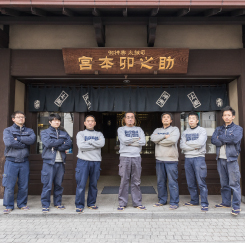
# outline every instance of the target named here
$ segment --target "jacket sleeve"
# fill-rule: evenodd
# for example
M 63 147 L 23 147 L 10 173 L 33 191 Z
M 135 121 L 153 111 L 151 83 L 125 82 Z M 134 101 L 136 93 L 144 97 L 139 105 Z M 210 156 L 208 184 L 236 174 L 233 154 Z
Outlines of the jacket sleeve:
M 150 138 L 152 142 L 157 143 L 165 138 L 165 134 L 157 134 L 158 127 L 157 130 L 156 128 Z
M 64 139 L 55 139 L 51 138 L 49 134 L 44 130 L 45 131 L 41 131 L 40 136 L 41 134 L 41 140 L 44 146 L 48 148 L 57 147 L 63 143 L 64 143 Z
M 119 127 L 118 132 L 118 137 L 120 141 L 120 143 L 127 145 L 129 145 L 133 143 L 134 143 L 134 142 L 139 140 L 139 138 L 127 137 L 126 137 L 124 132 L 122 128 L 121 130 Z
M 221 139 L 217 138 L 219 136 L 219 132 L 220 128 L 218 128 L 220 127 L 216 128 L 211 138 L 211 143 L 219 147 L 223 145 L 223 143 L 219 140 Z
M 140 132 L 139 133 L 140 139 L 138 140 L 139 146 L 145 146 L 146 142 L 144 131 L 140 128 Z
M 35 143 L 36 139 L 36 136 L 33 130 L 31 128 L 30 130 L 30 134 L 27 136 L 20 136 L 20 142 L 21 142 L 27 145 L 31 145 Z
M 225 144 L 236 144 L 242 139 L 243 135 L 243 128 L 239 126 L 237 126 L 233 131 L 232 133 L 226 133 L 226 136 L 224 132 L 222 135 L 219 135 L 219 140 Z
M 201 129 L 201 132 L 199 134 L 199 138 L 195 140 L 191 140 L 186 142 L 187 145 L 196 149 L 200 149 L 203 145 L 204 146 L 207 140 L 207 134 L 205 129 Z
M 176 128 L 168 135 L 170 135 L 169 137 L 162 140 L 157 144 L 160 144 L 162 146 L 170 146 L 174 144 L 179 140 L 180 134 L 179 130 L 180 129 Z
M 61 151 L 65 151 L 71 148 L 72 146 L 72 142 L 70 137 L 68 133 L 66 133 L 66 139 L 63 144 L 62 144 L 59 146 L 58 146 L 57 150 L 63 152 Z
M 19 149 L 25 148 L 26 146 L 25 144 L 14 139 L 14 137 L 12 133 L 9 129 L 5 129 L 3 133 L 3 140 L 6 147 L 10 147 L 14 148 Z
M 104 147 L 105 143 L 105 139 L 102 133 L 101 132 L 98 140 L 90 140 L 90 142 L 88 142 L 96 148 L 100 148 Z
M 84 152 L 86 151 L 90 151 L 96 149 L 93 145 L 89 144 L 89 141 L 85 141 L 83 134 L 80 132 L 79 131 L 76 137 L 78 149 Z
M 180 149 L 182 149 L 184 151 L 191 151 L 196 149 L 192 147 L 191 147 L 186 144 L 186 138 L 185 133 L 182 133 L 180 143 Z

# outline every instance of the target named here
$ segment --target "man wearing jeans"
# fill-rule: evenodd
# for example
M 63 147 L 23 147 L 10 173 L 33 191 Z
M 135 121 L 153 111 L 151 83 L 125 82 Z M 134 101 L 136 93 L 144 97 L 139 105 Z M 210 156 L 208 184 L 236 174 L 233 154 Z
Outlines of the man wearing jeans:
M 241 140 L 243 136 L 243 128 L 233 123 L 233 121 L 235 118 L 235 110 L 228 106 L 222 110 L 222 118 L 225 124 L 223 126 L 217 127 L 212 137 L 211 142 L 216 146 L 217 160 L 217 164 L 218 172 L 220 177 L 221 189 L 222 203 L 215 205 L 216 208 L 222 208 L 231 207 L 232 203 L 232 214 L 236 216 L 240 213 L 241 196 L 240 179 L 240 174 L 238 162 L 238 156 L 240 152 L 240 148 Z M 233 198 L 231 204 L 231 189 L 233 192 Z
M 205 179 L 207 175 L 207 167 L 205 162 L 206 144 L 207 137 L 206 130 L 198 125 L 199 121 L 198 113 L 194 112 L 190 112 L 188 115 L 188 121 L 190 128 L 186 129 L 181 136 L 180 147 L 183 151 L 185 155 L 185 171 L 188 187 L 191 197 L 191 201 L 184 204 L 184 206 L 190 206 L 199 205 L 199 198 L 197 184 L 197 182 L 200 190 L 201 202 L 201 211 L 208 211 L 208 191 Z
M 140 153 L 142 148 L 145 144 L 145 135 L 143 131 L 140 127 L 135 127 L 135 114 L 132 112 L 126 112 L 124 118 L 126 126 L 118 128 L 118 136 L 120 143 L 120 149 L 119 151 L 120 155 L 119 174 L 121 177 L 121 181 L 118 198 L 119 200 L 119 205 L 118 210 L 121 211 L 127 206 L 128 200 L 128 192 L 130 176 L 131 176 L 131 193 L 133 204 L 133 206 L 139 209 L 143 210 L 147 209 L 142 205 L 142 196 L 140 188 L 141 179 L 140 181 L 142 167 L 141 166 L 141 158 Z
M 100 167 L 102 158 L 101 155 L 101 149 L 105 144 L 105 139 L 102 133 L 94 130 L 96 124 L 95 117 L 89 114 L 85 119 L 84 125 L 87 128 L 83 131 L 78 132 L 77 136 L 78 156 L 75 178 L 77 183 L 75 204 L 77 213 L 83 213 L 85 204 L 85 187 L 89 176 L 89 185 L 87 201 L 87 205 L 89 209 L 97 210 L 99 208 L 96 206 L 97 192 L 97 182 L 100 176 Z
M 162 119 L 163 127 L 155 130 L 151 136 L 151 141 L 155 142 L 156 169 L 157 179 L 158 197 L 159 201 L 152 206 L 157 207 L 162 206 L 167 204 L 167 199 L 168 195 L 167 188 L 167 178 L 168 182 L 170 197 L 170 205 L 169 209 L 173 210 L 179 208 L 179 198 L 178 175 L 178 152 L 177 143 L 180 136 L 179 129 L 176 127 L 172 127 L 171 125 L 173 118 L 171 113 L 166 112 L 162 114 L 161 119 Z
M 4 153 L 6 160 L 5 159 L 4 172 L 2 182 L 3 187 L 5 188 L 4 192 L 3 205 L 6 207 L 2 213 L 6 214 L 10 213 L 14 208 L 14 189 L 18 177 L 18 181 L 17 208 L 24 210 L 29 210 L 29 207 L 27 205 L 28 192 L 29 172 L 29 161 L 28 159 L 29 155 L 30 145 L 34 144 L 36 140 L 36 136 L 33 130 L 29 128 L 25 127 L 25 116 L 23 112 L 19 111 L 15 111 L 11 116 L 14 123 L 11 127 L 4 129 L 3 134 L 3 140 L 5 145 L 5 149 Z

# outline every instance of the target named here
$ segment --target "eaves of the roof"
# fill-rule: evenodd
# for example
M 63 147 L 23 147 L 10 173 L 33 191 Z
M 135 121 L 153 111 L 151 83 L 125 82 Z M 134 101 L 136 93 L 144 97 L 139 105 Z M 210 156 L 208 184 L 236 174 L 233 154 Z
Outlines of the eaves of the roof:
M 86 7 L 93 8 L 116 8 L 120 7 L 125 8 L 125 7 L 132 8 L 136 8 L 134 7 L 141 8 L 172 8 L 189 7 L 196 8 L 220 7 L 227 8 L 232 7 L 241 8 L 245 7 L 245 0 L 0 0 L 0 7 L 5 6 L 19 7 L 34 6 L 43 6 L 47 7 L 51 6 L 62 7 L 62 6 L 69 7 L 88 8 Z

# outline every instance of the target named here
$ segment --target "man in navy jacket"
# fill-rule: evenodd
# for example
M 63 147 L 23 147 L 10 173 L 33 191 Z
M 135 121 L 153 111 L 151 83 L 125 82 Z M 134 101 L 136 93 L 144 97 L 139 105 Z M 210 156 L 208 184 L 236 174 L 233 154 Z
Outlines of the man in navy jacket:
M 4 168 L 4 172 L 2 182 L 3 187 L 5 187 L 4 194 L 3 205 L 6 207 L 3 212 L 6 214 L 10 213 L 14 208 L 14 188 L 18 177 L 18 183 L 17 206 L 18 208 L 24 210 L 29 210 L 29 207 L 27 205 L 28 192 L 29 172 L 29 161 L 28 161 L 30 145 L 34 144 L 36 140 L 36 136 L 33 130 L 25 127 L 25 114 L 20 111 L 15 111 L 11 116 L 14 123 L 11 127 L 6 128 L 3 133 L 3 140 L 5 145 L 5 149 L 4 154 L 6 158 Z
M 42 154 L 43 162 L 43 167 L 41 173 L 41 181 L 43 184 L 43 188 L 41 196 L 42 210 L 43 214 L 49 212 L 50 200 L 52 185 L 54 183 L 53 199 L 54 197 L 54 206 L 59 209 L 65 209 L 64 205 L 61 205 L 62 199 L 63 187 L 61 186 L 65 170 L 66 153 L 64 152 L 72 146 L 72 142 L 68 133 L 60 129 L 61 117 L 57 114 L 50 114 L 49 119 L 50 126 L 48 129 L 41 131 L 41 140 L 43 144 L 43 150 Z
M 218 172 L 220 177 L 221 189 L 222 203 L 215 205 L 216 208 L 222 208 L 231 207 L 231 190 L 233 191 L 232 208 L 232 214 L 237 216 L 240 212 L 241 195 L 240 180 L 240 174 L 238 162 L 238 156 L 240 152 L 240 148 L 241 140 L 243 136 L 243 128 L 233 123 L 235 116 L 235 110 L 228 106 L 222 110 L 222 118 L 225 124 L 223 126 L 217 127 L 213 135 L 211 140 L 212 144 L 216 145 L 217 163 Z

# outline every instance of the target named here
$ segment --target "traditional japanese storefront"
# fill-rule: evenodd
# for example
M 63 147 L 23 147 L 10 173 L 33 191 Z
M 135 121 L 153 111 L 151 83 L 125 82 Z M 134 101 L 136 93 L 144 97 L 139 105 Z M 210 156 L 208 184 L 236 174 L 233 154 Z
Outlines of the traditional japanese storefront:
M 242 35 L 233 39 L 241 38 L 241 45 L 233 40 L 234 46 L 228 44 L 221 49 L 217 47 L 223 42 L 223 37 L 213 37 L 219 44 L 205 45 L 209 38 L 213 38 L 209 31 L 212 27 L 216 31 L 221 31 L 212 26 L 217 22 L 213 22 L 208 30 L 202 29 L 208 36 L 203 43 L 197 44 L 188 40 L 185 45 L 178 41 L 176 45 L 171 45 L 173 39 L 161 44 L 161 39 L 165 32 L 159 28 L 158 36 L 154 31 L 156 18 L 147 18 L 147 21 L 137 18 L 138 23 L 134 21 L 136 34 L 130 31 L 130 22 L 125 29 L 125 22 L 115 22 L 121 32 L 130 33 L 135 37 L 128 42 L 122 42 L 117 36 L 116 29 L 110 32 L 116 19 L 105 19 L 104 25 L 108 25 L 106 43 L 103 37 L 103 27 L 96 16 L 92 21 L 98 46 L 107 44 L 105 48 L 96 48 L 94 44 L 71 45 L 57 41 L 58 48 L 51 44 L 43 45 L 37 42 L 39 34 L 23 18 L 19 18 L 21 26 L 15 24 L 11 25 L 12 18 L 0 16 L 0 23 L 7 24 L 3 21 L 9 21 L 10 29 L 10 48 L 0 49 L 0 72 L 1 78 L 0 101 L 0 110 L 2 115 L 0 119 L 1 130 L 11 124 L 10 114 L 16 109 L 23 107 L 26 114 L 26 125 L 34 129 L 37 134 L 37 142 L 31 147 L 30 166 L 31 170 L 30 181 L 30 194 L 40 194 L 42 185 L 40 179 L 42 146 L 39 135 L 41 130 L 46 128 L 48 124 L 47 119 L 49 112 L 59 112 L 63 119 L 63 125 L 73 139 L 73 148 L 67 152 L 67 160 L 66 171 L 64 180 L 65 194 L 75 194 L 75 170 L 77 150 L 76 143 L 76 136 L 77 132 L 84 129 L 83 121 L 86 114 L 93 114 L 97 120 L 97 129 L 103 132 L 106 138 L 106 144 L 102 151 L 103 160 L 101 175 L 118 175 L 118 144 L 116 130 L 122 123 L 123 113 L 129 109 L 137 112 L 137 124 L 141 126 L 145 132 L 147 143 L 142 152 L 142 175 L 155 175 L 154 144 L 150 142 L 149 137 L 155 128 L 161 126 L 160 116 L 163 111 L 171 111 L 174 115 L 173 125 L 178 126 L 181 131 L 186 130 L 187 122 L 186 115 L 188 111 L 195 110 L 200 114 L 200 125 L 206 128 L 208 135 L 206 160 L 208 168 L 208 174 L 207 181 L 210 194 L 220 194 L 219 180 L 215 158 L 215 151 L 210 141 L 213 130 L 222 123 L 220 111 L 225 105 L 230 104 L 238 110 L 240 126 L 245 127 L 245 111 L 243 106 L 245 90 L 245 52 L 242 46 Z M 184 170 L 184 157 L 180 150 L 179 176 L 180 194 L 188 194 Z M 140 28 L 145 22 L 148 26 L 147 43 L 138 43 L 141 38 Z M 242 34 L 242 25 L 245 21 L 242 16 L 234 27 L 240 26 L 236 31 L 227 27 L 224 32 Z M 19 30 L 29 34 L 32 29 L 33 33 L 29 40 L 29 45 L 24 43 L 26 39 Z M 245 196 L 245 167 L 241 164 L 243 191 Z M 48 33 L 49 25 L 43 27 L 36 27 L 41 34 Z M 83 42 L 90 37 L 90 30 L 83 29 L 85 33 L 81 40 Z M 245 155 L 245 146 L 243 141 L 242 145 L 241 162 Z M 4 157 L 1 153 L 0 171 L 3 171 Z M 42 24 L 49 20 L 49 24 L 53 21 L 49 18 L 42 17 Z M 190 35 L 195 31 L 182 26 Z M 82 25 L 91 25 L 89 18 Z M 51 39 L 47 36 L 42 40 L 47 42 Z M 66 29 L 72 30 L 74 22 Z M 181 34 L 181 30 L 177 28 L 175 32 Z M 2 141 L 0 147 L 2 152 L 4 147 Z M 67 20 L 79 21 L 73 17 Z M 157 18 L 157 23 L 161 23 L 161 18 Z M 157 47 L 150 47 L 155 42 Z M 62 35 L 66 39 L 64 31 Z

